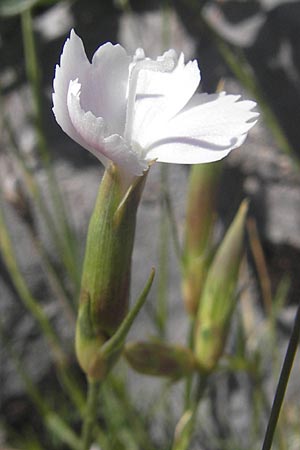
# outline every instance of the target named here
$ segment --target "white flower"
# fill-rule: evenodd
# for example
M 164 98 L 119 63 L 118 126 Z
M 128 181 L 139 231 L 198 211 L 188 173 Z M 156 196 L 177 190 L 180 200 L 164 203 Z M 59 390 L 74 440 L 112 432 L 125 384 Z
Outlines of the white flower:
M 209 95 L 195 93 L 200 81 L 200 73 L 196 60 L 185 63 L 183 53 L 178 57 L 174 50 L 170 50 L 155 60 L 146 58 L 142 49 L 138 49 L 133 57 L 128 55 L 122 46 L 107 43 L 99 47 L 93 56 L 91 64 L 86 55 L 82 42 L 73 29 L 64 46 L 59 65 L 57 65 L 54 79 L 53 110 L 58 124 L 72 139 L 91 152 L 105 165 L 112 160 L 128 178 L 141 175 L 150 162 L 156 160 L 161 162 L 191 164 L 211 162 L 222 159 L 233 149 L 240 146 L 245 139 L 248 131 L 255 123 L 258 114 L 252 111 L 256 104 L 251 101 L 238 101 L 241 96 L 222 93 Z

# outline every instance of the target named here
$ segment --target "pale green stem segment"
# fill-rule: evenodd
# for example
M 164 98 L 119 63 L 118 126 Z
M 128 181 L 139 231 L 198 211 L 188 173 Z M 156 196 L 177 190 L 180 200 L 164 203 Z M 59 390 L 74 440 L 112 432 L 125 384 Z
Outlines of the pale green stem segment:
M 81 441 L 80 450 L 89 450 L 93 441 L 93 433 L 96 421 L 98 400 L 99 391 L 100 385 L 100 381 L 90 380 L 88 378 L 88 388 L 87 401 L 83 425 L 82 430 L 82 436 Z

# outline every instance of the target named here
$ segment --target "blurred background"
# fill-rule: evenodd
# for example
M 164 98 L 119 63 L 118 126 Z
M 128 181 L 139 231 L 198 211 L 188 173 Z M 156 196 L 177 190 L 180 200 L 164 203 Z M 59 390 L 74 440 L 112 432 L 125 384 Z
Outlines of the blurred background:
M 275 346 L 265 323 L 270 303 L 279 302 L 275 317 L 277 342 L 275 359 L 280 363 L 288 338 L 300 290 L 300 2 L 281 0 L 175 0 L 171 1 L 81 0 L 74 1 L 34 0 L 0 0 L 0 165 L 1 209 L 6 221 L 1 225 L 0 288 L 0 449 L 12 442 L 18 448 L 38 448 L 44 437 L 40 417 L 34 411 L 26 383 L 27 376 L 64 415 L 64 394 L 56 392 L 62 382 L 54 368 L 47 344 L 37 325 L 30 308 L 36 299 L 55 329 L 71 367 L 80 383 L 82 379 L 73 357 L 74 319 L 87 226 L 103 171 L 96 159 L 68 138 L 58 126 L 52 113 L 51 95 L 55 66 L 59 61 L 62 47 L 72 27 L 81 38 L 90 59 L 98 46 L 107 41 L 122 44 L 130 54 L 142 46 L 148 56 L 154 57 L 171 48 L 184 52 L 186 60 L 197 58 L 201 72 L 201 92 L 214 92 L 221 82 L 224 90 L 256 101 L 261 115 L 242 148 L 234 151 L 224 162 L 217 203 L 218 217 L 216 235 L 221 235 L 232 219 L 241 200 L 247 196 L 250 200 L 250 213 L 254 227 L 250 228 L 247 247 L 248 262 L 244 312 L 250 337 L 250 349 L 263 367 L 257 379 L 238 371 L 224 375 L 218 374 L 211 389 L 210 418 L 195 437 L 195 448 L 222 449 L 252 449 L 262 435 L 267 414 L 255 424 L 256 413 L 252 402 L 256 384 L 264 386 L 257 396 L 271 396 L 274 385 L 270 375 L 269 358 Z M 162 191 L 167 190 L 173 205 L 173 219 L 181 240 L 184 223 L 188 167 L 156 165 L 151 171 L 138 216 L 137 243 L 134 251 L 132 297 L 136 298 L 153 264 L 158 267 L 158 275 L 148 306 L 134 326 L 132 336 L 143 337 L 157 333 L 152 305 L 159 296 L 165 300 L 168 317 L 165 333 L 170 341 L 184 342 L 187 330 L 180 292 L 179 270 L 171 237 L 161 240 L 170 234 L 170 221 L 162 213 L 165 207 Z M 288 393 L 290 408 L 286 411 L 287 435 L 279 449 L 299 449 L 300 429 L 296 419 L 299 411 L 299 360 Z M 147 422 L 155 442 L 166 443 L 180 413 L 178 392 L 172 387 L 171 403 L 174 407 L 166 421 L 161 413 Z M 128 382 L 138 410 L 146 407 L 158 391 L 157 382 L 149 378 L 145 380 L 130 372 Z M 119 425 L 106 425 L 113 435 L 113 426 L 129 428 L 121 417 Z M 54 440 L 43 448 L 62 448 Z M 15 257 L 8 248 L 6 231 L 9 235 Z M 125 448 L 119 441 L 110 448 Z

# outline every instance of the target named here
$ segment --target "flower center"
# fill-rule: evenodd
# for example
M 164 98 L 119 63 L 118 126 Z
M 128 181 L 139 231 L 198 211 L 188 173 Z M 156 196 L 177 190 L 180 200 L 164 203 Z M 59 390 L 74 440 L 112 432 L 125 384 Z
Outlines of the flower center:
M 166 55 L 159 60 L 153 61 L 155 60 L 147 59 L 138 60 L 134 65 L 129 75 L 128 86 L 128 93 L 125 128 L 124 136 L 128 143 L 130 143 L 131 139 L 134 118 L 135 108 L 135 103 L 137 92 L 138 78 L 141 70 L 146 70 L 154 72 L 159 72 L 163 73 L 167 72 L 171 72 L 174 70 L 176 63 L 174 56 Z

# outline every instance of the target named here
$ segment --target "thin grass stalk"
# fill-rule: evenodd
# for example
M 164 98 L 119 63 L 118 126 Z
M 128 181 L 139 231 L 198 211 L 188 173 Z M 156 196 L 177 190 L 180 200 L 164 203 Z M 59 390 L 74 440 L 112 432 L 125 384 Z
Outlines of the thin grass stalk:
M 63 351 L 56 335 L 46 315 L 38 303 L 38 301 L 32 296 L 22 275 L 18 267 L 5 221 L 2 208 L 0 205 L 0 249 L 2 256 L 19 296 L 28 310 L 37 321 L 41 328 L 43 333 L 47 338 L 50 346 L 55 356 L 55 359 L 60 361 L 65 359 L 65 355 Z
M 258 411 L 261 417 L 263 412 L 267 417 L 271 409 L 271 404 L 267 393 L 262 384 L 263 373 L 260 376 L 260 384 L 257 385 L 257 390 L 259 391 L 261 406 Z M 286 428 L 285 430 L 285 424 L 280 420 L 277 424 L 276 431 L 274 436 L 274 440 L 276 440 L 276 444 L 279 450 L 288 450 L 286 446 L 285 437 Z M 261 429 L 259 434 L 260 436 L 262 431 Z M 256 433 L 256 437 L 259 435 Z M 256 446 L 257 444 L 257 438 L 256 440 Z
M 158 271 L 159 273 L 157 295 L 156 314 L 155 321 L 160 337 L 165 339 L 168 311 L 168 280 L 169 276 L 168 272 L 169 268 L 169 226 L 167 210 L 167 206 L 165 200 L 166 193 L 168 192 L 168 167 L 163 164 L 160 168 L 160 184 L 161 188 L 160 197 L 160 208 L 159 243 L 158 253 L 159 257 Z M 167 48 L 170 38 L 170 33 L 169 8 L 168 1 L 164 0 L 161 7 L 162 17 L 162 31 L 161 40 L 163 49 Z
M 27 310 L 28 310 L 38 323 L 49 344 L 58 376 L 59 376 L 63 383 L 69 396 L 77 408 L 82 411 L 83 400 L 78 386 L 74 379 L 67 371 L 67 357 L 55 332 L 48 318 L 39 304 L 37 299 L 33 297 L 19 269 L 12 246 L 1 205 L 0 206 L 0 251 L 6 266 L 19 296 Z
M 41 266 L 46 277 L 50 287 L 55 297 L 59 302 L 64 313 L 71 327 L 75 327 L 76 319 L 74 310 L 71 305 L 69 298 L 68 298 L 64 288 L 61 283 L 56 271 L 54 268 L 46 251 L 42 244 L 35 234 L 33 229 L 29 226 L 28 228 L 30 232 L 32 241 L 39 256 L 41 262 Z
M 158 273 L 159 273 L 157 293 L 156 314 L 156 325 L 160 336 L 163 340 L 165 338 L 168 313 L 168 290 L 169 268 L 169 226 L 163 194 L 167 190 L 168 180 L 168 169 L 166 165 L 161 165 L 160 170 L 161 193 L 160 210 L 159 240 L 159 246 L 158 250 L 159 256 Z
M 151 405 L 143 415 L 131 404 L 130 397 L 125 385 L 121 386 L 120 378 L 119 380 L 112 373 L 107 380 L 103 388 L 102 392 L 103 414 L 105 418 L 108 439 L 119 439 L 119 432 L 121 427 L 127 429 L 126 433 L 121 433 L 131 437 L 124 447 L 120 447 L 120 442 L 112 444 L 114 448 L 120 448 L 124 449 L 131 448 L 131 445 L 140 449 L 147 450 L 155 450 L 156 448 L 152 441 L 146 429 L 146 424 L 150 424 L 157 412 L 166 400 L 166 389 L 152 398 Z M 171 387 L 169 382 L 166 387 Z M 122 435 L 119 441 L 123 441 Z M 102 440 L 98 441 L 102 444 Z
M 261 243 L 259 237 L 257 227 L 254 218 L 248 218 L 246 225 L 249 237 L 249 240 L 256 266 L 260 285 L 262 294 L 263 302 L 265 311 L 269 316 L 272 312 L 272 299 L 271 284 L 264 254 Z
M 184 404 L 185 410 L 188 410 L 191 406 L 191 395 L 192 389 L 193 375 L 191 375 L 186 378 L 184 396 Z M 195 320 L 192 316 L 190 319 L 189 327 L 188 340 L 187 345 L 189 349 L 193 351 L 194 349 L 194 338 L 195 324 Z
M 26 73 L 30 84 L 31 90 L 33 96 L 34 118 L 35 127 L 37 135 L 39 152 L 45 167 L 48 167 L 50 163 L 50 158 L 45 137 L 43 132 L 42 113 L 41 90 L 41 79 L 40 66 L 37 61 L 35 42 L 33 32 L 32 23 L 31 10 L 27 8 L 21 15 L 22 34 L 24 47 Z
M 67 444 L 72 450 L 79 450 L 78 443 L 79 439 L 75 434 L 63 420 L 63 419 L 54 412 L 31 379 L 25 370 L 20 358 L 16 354 L 9 341 L 4 330 L 2 322 L 0 320 L 0 336 L 2 341 L 9 356 L 14 363 L 17 371 L 24 385 L 26 391 L 29 397 L 42 417 L 45 425 L 49 432 L 54 433 L 61 442 Z
M 50 432 L 58 436 L 61 442 L 68 445 L 69 448 L 73 450 L 80 450 L 80 441 L 79 437 L 75 434 L 71 428 L 67 427 L 65 423 L 61 417 L 55 413 L 52 412 L 47 414 L 45 421 Z
M 69 253 L 64 251 L 65 245 L 58 231 L 51 212 L 50 212 L 44 199 L 39 185 L 36 180 L 33 170 L 25 163 L 23 154 L 19 149 L 18 144 L 16 140 L 9 120 L 5 113 L 1 96 L 1 91 L 0 93 L 0 110 L 2 123 L 11 144 L 10 148 L 21 172 L 28 192 L 37 207 L 43 218 L 43 220 L 55 247 L 57 251 L 62 257 L 62 259 L 71 279 L 72 279 L 72 271 L 68 270 L 69 266 Z M 58 276 L 49 260 L 51 267 L 47 264 L 49 269 L 53 275 L 48 274 L 50 283 L 53 282 L 53 286 L 56 290 L 64 291 L 63 280 Z M 57 287 L 57 282 L 61 286 Z M 53 276 L 55 273 L 55 281 Z
M 47 278 L 48 283 L 55 296 L 60 303 L 72 327 L 75 323 L 75 313 L 71 306 L 71 303 L 67 295 L 61 279 L 58 275 L 50 259 L 48 254 L 37 235 L 36 229 L 34 223 L 25 219 L 23 221 L 29 232 L 36 250 L 40 258 L 42 269 Z M 40 193 L 39 188 L 32 173 L 27 167 L 18 150 L 10 124 L 1 108 L 0 113 L 3 113 L 1 118 L 4 126 L 9 136 L 11 142 L 14 155 L 20 168 L 23 173 L 23 178 L 30 195 L 37 194 L 38 198 L 38 204 L 40 201 L 44 209 L 44 203 L 40 197 Z M 45 221 L 50 229 L 54 225 L 47 213 L 47 220 Z M 29 205 L 29 213 L 33 216 L 31 213 L 31 205 Z M 0 107 L 3 105 L 0 101 Z M 44 210 L 48 213 L 47 209 Z M 55 228 L 54 231 L 56 233 Z
M 300 305 L 299 303 L 295 317 L 292 331 L 287 350 L 285 356 L 274 398 L 268 423 L 262 447 L 262 450 L 271 450 L 272 445 L 274 436 L 280 413 L 284 398 L 290 375 L 294 360 L 297 350 L 299 342 L 300 332 Z
M 172 236 L 174 250 L 180 266 L 182 269 L 183 263 L 183 257 L 182 250 L 180 242 L 179 235 L 177 227 L 176 220 L 172 203 L 171 196 L 169 190 L 163 192 L 166 211 L 167 216 L 169 221 L 169 225 L 171 233 L 171 238 Z
M 189 449 L 193 433 L 194 433 L 197 416 L 198 410 L 200 404 L 207 386 L 208 376 L 202 376 L 198 375 L 196 387 L 194 395 L 191 400 L 190 407 L 185 410 L 185 414 L 189 413 L 188 425 L 186 426 L 184 432 L 183 430 L 183 435 L 179 438 L 179 442 L 175 440 L 171 450 L 187 450 Z
M 48 179 L 48 183 L 55 212 L 59 220 L 59 225 L 62 232 L 62 238 L 61 242 L 65 263 L 70 273 L 78 291 L 80 286 L 80 270 L 77 264 L 78 259 L 76 253 L 74 236 L 68 223 L 67 216 L 65 212 L 65 206 L 58 188 L 57 182 L 51 166 L 51 160 L 43 128 L 42 113 L 41 90 L 41 76 L 38 62 L 34 35 L 32 21 L 31 9 L 28 9 L 21 14 L 22 31 L 24 47 L 26 70 L 27 75 L 30 85 L 33 97 L 34 107 L 34 118 L 36 131 L 38 139 L 38 146 L 40 153 Z
M 253 304 L 246 298 L 241 301 L 242 305 L 242 319 L 239 323 L 240 339 L 244 341 L 243 352 L 242 356 L 245 361 L 252 389 L 253 395 L 251 396 L 252 406 L 251 416 L 252 416 L 251 426 L 252 446 L 257 445 L 257 438 L 262 432 L 262 424 L 261 417 L 268 415 L 271 408 L 271 405 L 267 395 L 263 381 L 264 375 L 261 362 L 264 356 L 258 347 L 253 354 L 253 349 L 250 349 L 250 361 L 247 349 L 247 344 L 248 338 L 253 339 L 253 334 L 255 327 L 256 314 L 253 310 Z M 277 373 L 277 358 L 278 349 L 276 336 L 274 299 L 273 301 L 272 308 L 268 316 L 266 321 L 270 322 L 270 331 L 272 342 L 269 344 L 272 349 L 272 359 L 273 365 L 272 370 L 272 374 Z M 279 422 L 277 432 L 278 449 L 283 450 L 281 443 L 283 439 L 283 427 Z M 263 326 L 269 326 L 269 323 Z
M 193 417 L 190 430 L 190 437 L 189 435 L 190 440 L 191 440 L 193 432 L 194 432 L 195 424 L 197 417 L 198 410 L 200 403 L 202 399 L 207 386 L 208 376 L 203 375 L 199 375 L 197 381 L 196 390 L 194 398 L 192 400 L 192 411 Z M 188 444 L 187 449 L 190 448 Z
M 128 421 L 130 425 L 130 430 L 140 448 L 144 448 L 146 450 L 155 450 L 145 426 L 145 421 L 132 404 L 131 400 L 129 396 L 128 389 L 124 382 L 118 379 L 112 374 L 108 379 L 106 385 L 107 386 L 111 387 L 110 395 L 114 397 L 118 402 L 118 410 L 122 418 L 122 422 Z
M 163 52 L 168 48 L 170 48 L 170 39 L 171 35 L 170 20 L 170 7 L 169 0 L 163 0 L 161 7 L 162 17 L 162 34 L 161 38 L 162 46 L 162 52 Z
M 141 441 L 138 445 L 139 439 L 138 434 L 134 431 L 132 421 L 131 423 L 130 417 L 125 410 L 123 410 L 120 400 L 109 383 L 106 383 L 105 387 L 101 392 L 102 396 L 101 396 L 103 408 L 103 415 L 105 419 L 106 436 L 110 442 L 110 448 L 126 449 L 128 448 L 133 449 L 140 448 L 147 449 L 147 441 L 149 438 L 148 436 L 145 441 Z M 103 438 L 100 437 L 100 442 L 102 445 Z
M 279 371 L 278 363 L 279 359 L 277 341 L 278 339 L 276 327 L 276 316 L 278 308 L 276 304 L 278 300 L 273 302 L 271 290 L 271 284 L 263 251 L 259 238 L 256 224 L 254 220 L 250 218 L 247 222 L 247 229 L 248 231 L 250 244 L 254 258 L 257 270 L 262 293 L 263 302 L 267 318 L 271 338 L 273 374 L 278 373 Z M 263 388 L 261 382 L 261 375 L 256 374 L 255 388 L 260 399 L 269 410 L 270 406 L 266 400 L 266 396 L 263 392 Z M 284 426 L 279 422 L 277 425 L 277 436 L 278 446 L 280 450 L 285 450 L 285 447 L 283 435 Z M 253 417 L 258 417 L 259 407 Z M 282 303 L 282 299 L 280 299 L 280 303 Z

